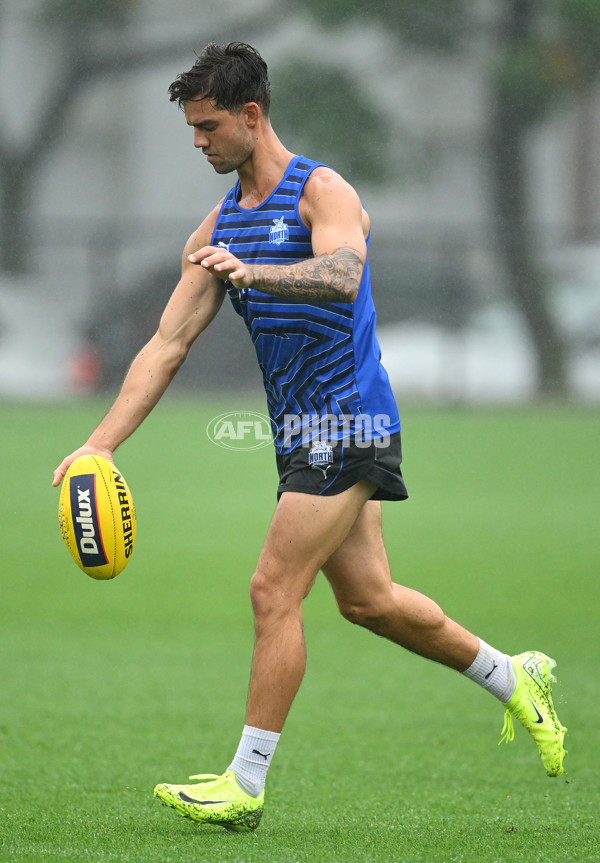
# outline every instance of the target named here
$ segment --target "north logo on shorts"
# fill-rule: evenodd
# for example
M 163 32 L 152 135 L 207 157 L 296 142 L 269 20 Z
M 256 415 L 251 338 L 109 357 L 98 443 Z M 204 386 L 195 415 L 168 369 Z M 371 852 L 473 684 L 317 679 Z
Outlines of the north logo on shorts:
M 326 479 L 328 469 L 333 463 L 333 447 L 326 443 L 321 441 L 312 441 L 309 453 L 309 465 L 314 468 L 321 470 Z
M 96 476 L 92 474 L 84 474 L 70 478 L 70 500 L 74 534 L 82 565 L 86 567 L 101 566 L 108 562 L 103 545 L 97 509 L 96 490 Z

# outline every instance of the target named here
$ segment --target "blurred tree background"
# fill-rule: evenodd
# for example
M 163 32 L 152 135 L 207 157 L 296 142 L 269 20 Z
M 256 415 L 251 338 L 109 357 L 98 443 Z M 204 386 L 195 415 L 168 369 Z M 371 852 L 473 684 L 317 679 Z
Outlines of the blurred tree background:
M 24 134 L 18 138 L 11 136 L 6 126 L 0 127 L 0 223 L 2 227 L 0 266 L 6 271 L 14 273 L 23 272 L 29 265 L 28 247 L 31 234 L 32 198 L 35 194 L 39 171 L 43 170 L 53 150 L 68 133 L 73 111 L 78 101 L 98 79 L 117 76 L 173 58 L 192 56 L 197 46 L 197 39 L 185 33 L 157 44 L 145 45 L 131 40 L 131 30 L 136 24 L 136 16 L 144 0 L 38 0 L 24 5 L 32 26 L 38 26 L 54 44 L 54 61 L 48 75 L 41 69 L 37 83 L 39 107 Z M 18 81 L 12 86 L 18 93 Z M 252 28 L 251 16 L 246 26 Z
M 0 268 L 9 276 L 18 277 L 32 267 L 31 242 L 37 236 L 36 197 L 45 172 L 52 170 L 53 156 L 77 126 L 77 108 L 98 82 L 168 63 L 186 69 L 195 51 L 209 40 L 266 39 L 270 33 L 275 43 L 297 25 L 300 40 L 313 30 L 326 37 L 329 51 L 314 49 L 308 40 L 271 63 L 277 128 L 290 138 L 292 146 L 330 162 L 354 184 L 387 190 L 416 180 L 430 155 L 424 156 L 403 124 L 401 99 L 394 101 L 394 79 L 399 70 L 390 64 L 382 98 L 377 99 L 351 49 L 347 49 L 349 34 L 360 32 L 396 57 L 451 58 L 459 67 L 478 45 L 486 111 L 482 145 L 487 177 L 487 221 L 493 228 L 493 253 L 504 275 L 506 297 L 522 320 L 535 354 L 537 392 L 544 397 L 561 398 L 569 394 L 568 357 L 573 347 L 550 300 L 533 203 L 531 162 L 534 131 L 570 99 L 578 113 L 578 152 L 573 180 L 577 204 L 569 239 L 579 242 L 597 241 L 594 211 L 592 111 L 594 92 L 600 70 L 600 0 L 400 0 L 394 4 L 386 0 L 305 0 L 301 7 L 286 0 L 226 5 L 210 16 L 208 4 L 195 4 L 209 26 L 181 26 L 144 40 L 141 21 L 160 5 L 146 0 L 28 0 L 18 8 L 30 28 L 42 31 L 51 59 L 31 76 L 12 73 L 5 96 L 13 106 L 23 89 L 35 81 L 34 106 L 17 134 L 8 122 L 0 126 Z M 6 2 L 0 10 L 0 38 L 7 19 Z M 448 283 L 454 278 L 449 264 Z
M 584 103 L 600 70 L 600 0 L 497 0 L 494 16 L 488 21 L 487 41 L 490 46 L 488 77 L 489 130 L 487 152 L 491 183 L 490 206 L 497 232 L 499 253 L 507 272 L 511 298 L 525 321 L 537 354 L 539 392 L 557 398 L 567 394 L 566 347 L 558 322 L 551 312 L 543 275 L 537 261 L 529 197 L 527 163 L 529 130 L 566 96 L 573 95 Z M 386 0 L 372 0 L 368 5 L 358 0 L 306 0 L 313 14 L 325 26 L 358 18 L 368 27 L 375 22 L 398 40 L 399 50 L 406 46 L 425 52 L 461 52 L 482 25 L 481 5 L 467 0 L 406 0 L 392 5 Z M 585 240 L 589 224 L 583 217 L 579 226 Z M 583 182 L 580 194 L 585 197 L 586 186 Z
M 33 203 L 39 174 L 44 168 L 53 149 L 59 145 L 62 136 L 67 133 L 72 109 L 78 98 L 95 78 L 122 71 L 128 55 L 124 44 L 122 51 L 112 49 L 111 40 L 125 32 L 133 17 L 136 0 L 108 0 L 100 4 L 92 0 L 40 0 L 37 5 L 25 5 L 32 24 L 44 30 L 56 46 L 57 61 L 50 70 L 39 69 L 38 85 L 40 91 L 37 108 L 22 136 L 14 137 L 5 123 L 0 130 L 0 205 L 2 236 L 0 264 L 5 271 L 15 274 L 26 270 L 30 264 L 29 251 L 33 229 L 31 222 Z M 19 80 L 12 82 L 12 91 L 18 98 Z

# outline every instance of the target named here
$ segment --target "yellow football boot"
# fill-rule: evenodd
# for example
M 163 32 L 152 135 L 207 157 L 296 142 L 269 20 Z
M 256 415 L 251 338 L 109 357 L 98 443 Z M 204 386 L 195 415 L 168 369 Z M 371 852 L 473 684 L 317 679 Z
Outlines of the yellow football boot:
M 560 722 L 554 707 L 551 691 L 551 687 L 555 679 L 552 673 L 556 662 L 540 652 L 530 651 L 511 658 L 516 677 L 516 689 L 509 702 L 505 703 L 506 710 L 500 743 L 513 741 L 514 737 L 514 717 L 526 728 L 536 742 L 544 766 L 549 776 L 558 776 L 564 772 L 563 761 L 567 753 L 564 748 L 564 737 L 567 730 Z
M 199 823 L 217 824 L 231 831 L 254 831 L 262 818 L 264 799 L 264 789 L 258 799 L 248 795 L 239 785 L 233 771 L 229 770 L 222 775 L 204 774 L 191 776 L 190 780 L 202 780 L 196 784 L 175 785 L 169 784 L 162 784 L 155 786 L 154 793 L 164 804 L 174 809 L 181 815 Z

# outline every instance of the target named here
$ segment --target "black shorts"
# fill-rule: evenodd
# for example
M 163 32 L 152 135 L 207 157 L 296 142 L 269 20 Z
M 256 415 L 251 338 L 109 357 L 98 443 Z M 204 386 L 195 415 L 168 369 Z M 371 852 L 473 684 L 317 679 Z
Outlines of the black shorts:
M 370 480 L 378 486 L 371 499 L 378 500 L 405 500 L 408 496 L 400 468 L 402 457 L 400 431 L 385 439 L 381 439 L 379 447 L 377 440 L 359 446 L 353 441 L 313 441 L 310 445 L 297 447 L 287 454 L 276 455 L 277 467 L 279 474 L 278 498 L 286 491 L 328 496 L 339 494 L 364 479 Z

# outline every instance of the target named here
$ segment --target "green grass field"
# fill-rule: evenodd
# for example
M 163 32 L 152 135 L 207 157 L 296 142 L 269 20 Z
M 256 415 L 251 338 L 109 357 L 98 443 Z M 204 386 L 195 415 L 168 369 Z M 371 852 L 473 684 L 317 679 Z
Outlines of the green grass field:
M 568 731 L 567 776 L 547 779 L 534 746 L 519 726 L 514 744 L 498 747 L 503 710 L 495 700 L 462 677 L 409 654 L 341 620 L 323 580 L 319 580 L 304 609 L 309 658 L 306 678 L 288 721 L 269 776 L 265 816 L 257 833 L 246 835 L 191 824 L 152 799 L 152 788 L 158 781 L 183 782 L 191 772 L 222 772 L 233 754 L 241 731 L 252 640 L 247 584 L 275 503 L 275 471 L 271 449 L 229 453 L 206 440 L 205 425 L 224 405 L 166 400 L 115 459 L 133 491 L 138 513 L 137 547 L 130 566 L 113 582 L 93 582 L 70 561 L 57 528 L 58 491 L 51 488 L 51 471 L 63 455 L 81 443 L 106 406 L 100 403 L 45 407 L 0 405 L 3 464 L 0 631 L 0 860 L 32 863 L 49 860 L 94 861 L 264 863 L 339 861 L 500 861 L 600 861 L 599 723 L 600 415 L 592 410 L 554 407 L 491 411 L 404 409 L 405 472 L 411 500 L 384 506 L 384 529 L 395 579 L 430 594 L 451 614 L 488 641 L 511 653 L 538 647 L 558 659 L 555 701 Z M 236 403 L 235 409 L 263 407 Z

